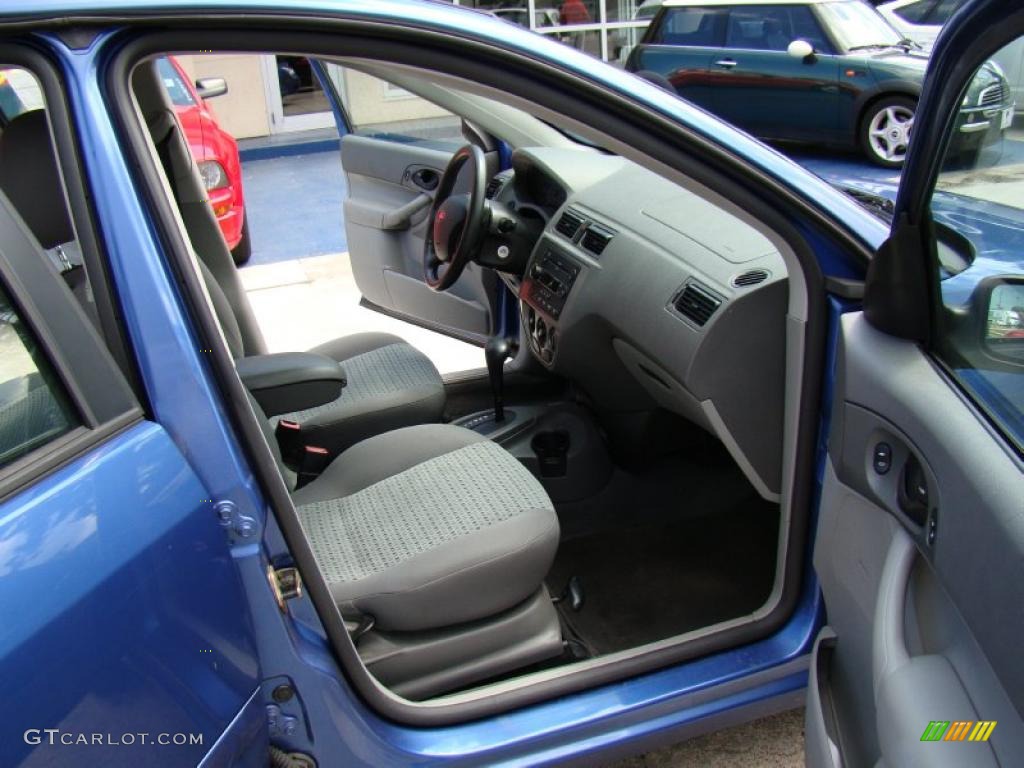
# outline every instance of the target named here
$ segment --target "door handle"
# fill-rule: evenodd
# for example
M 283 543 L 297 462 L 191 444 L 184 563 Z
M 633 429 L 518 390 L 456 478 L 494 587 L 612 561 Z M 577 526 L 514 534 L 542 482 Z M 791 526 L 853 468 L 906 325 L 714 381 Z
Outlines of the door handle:
M 737 66 L 737 62 L 732 59 L 721 59 L 714 62 L 715 65 L 723 68 L 730 69 Z
M 422 168 L 412 174 L 411 178 L 414 184 L 424 190 L 431 191 L 437 187 L 440 179 L 438 173 L 432 169 Z

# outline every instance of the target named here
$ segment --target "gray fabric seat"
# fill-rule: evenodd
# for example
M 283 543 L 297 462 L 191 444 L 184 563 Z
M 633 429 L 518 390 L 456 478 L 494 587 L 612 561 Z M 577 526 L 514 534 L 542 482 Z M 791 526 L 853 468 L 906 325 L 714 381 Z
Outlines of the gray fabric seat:
M 537 479 L 505 449 L 471 431 L 451 425 L 420 425 L 385 433 L 355 445 L 335 460 L 319 478 L 293 493 L 296 508 L 319 565 L 344 616 L 355 618 L 372 615 L 378 630 L 410 632 L 449 627 L 497 615 L 527 600 L 538 591 L 553 561 L 559 538 L 559 526 L 551 501 Z
M 364 439 L 400 427 L 439 421 L 445 402 L 444 385 L 439 373 L 429 358 L 397 336 L 383 333 L 359 333 L 333 340 L 309 350 L 343 363 L 348 383 L 337 400 L 305 410 L 280 415 L 273 420 L 285 419 L 300 423 L 307 443 L 327 448 L 333 455 Z
M 323 447 L 335 454 L 363 439 L 399 427 L 440 421 L 445 401 L 444 387 L 439 373 L 427 357 L 399 337 L 377 333 L 365 333 L 339 338 L 310 350 L 343 363 L 348 383 L 337 400 L 305 411 L 278 416 L 301 423 L 306 443 Z M 208 292 L 231 353 L 236 359 L 266 353 L 266 346 L 238 272 L 210 206 L 197 169 L 155 65 L 139 65 L 133 76 L 134 90 L 149 131 L 169 181 Z

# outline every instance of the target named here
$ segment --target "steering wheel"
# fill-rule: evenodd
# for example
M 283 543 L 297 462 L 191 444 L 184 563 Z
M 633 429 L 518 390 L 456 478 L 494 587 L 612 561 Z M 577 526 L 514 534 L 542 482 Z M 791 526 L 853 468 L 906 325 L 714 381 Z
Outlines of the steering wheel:
M 423 260 L 425 280 L 428 286 L 436 291 L 447 291 L 456 282 L 473 255 L 478 250 L 485 227 L 485 215 L 486 163 L 483 151 L 477 145 L 467 144 L 455 152 L 440 180 L 431 210 Z M 453 195 L 452 192 L 461 169 L 468 164 L 470 172 L 471 187 L 468 193 Z

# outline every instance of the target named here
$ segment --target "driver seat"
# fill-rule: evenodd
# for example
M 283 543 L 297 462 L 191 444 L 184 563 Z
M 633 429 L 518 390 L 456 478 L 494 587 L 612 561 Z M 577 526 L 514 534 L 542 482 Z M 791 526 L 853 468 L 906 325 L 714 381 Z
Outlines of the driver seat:
M 308 351 L 335 359 L 343 365 L 347 382 L 337 399 L 308 409 L 275 415 L 275 421 L 288 420 L 299 424 L 306 444 L 317 445 L 335 455 L 367 437 L 402 427 L 440 421 L 445 403 L 444 384 L 435 366 L 423 353 L 397 336 L 383 333 L 359 333 L 335 339 Z M 211 208 L 195 162 L 185 140 L 172 105 L 153 61 L 140 64 L 133 76 L 133 90 L 176 201 L 229 349 L 236 360 L 266 353 L 266 347 L 255 316 Z

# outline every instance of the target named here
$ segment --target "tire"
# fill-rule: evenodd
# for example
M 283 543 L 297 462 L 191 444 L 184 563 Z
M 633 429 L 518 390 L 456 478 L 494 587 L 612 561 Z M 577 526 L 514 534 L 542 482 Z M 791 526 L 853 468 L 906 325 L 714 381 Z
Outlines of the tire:
M 249 221 L 247 215 L 243 221 L 241 237 L 238 243 L 231 252 L 235 265 L 240 266 L 244 265 L 251 258 L 252 250 L 249 228 Z
M 906 156 L 907 146 L 910 139 L 917 103 L 914 99 L 903 96 L 887 96 L 873 103 L 865 111 L 859 125 L 859 141 L 862 151 L 870 161 L 882 167 L 897 168 L 902 166 Z

